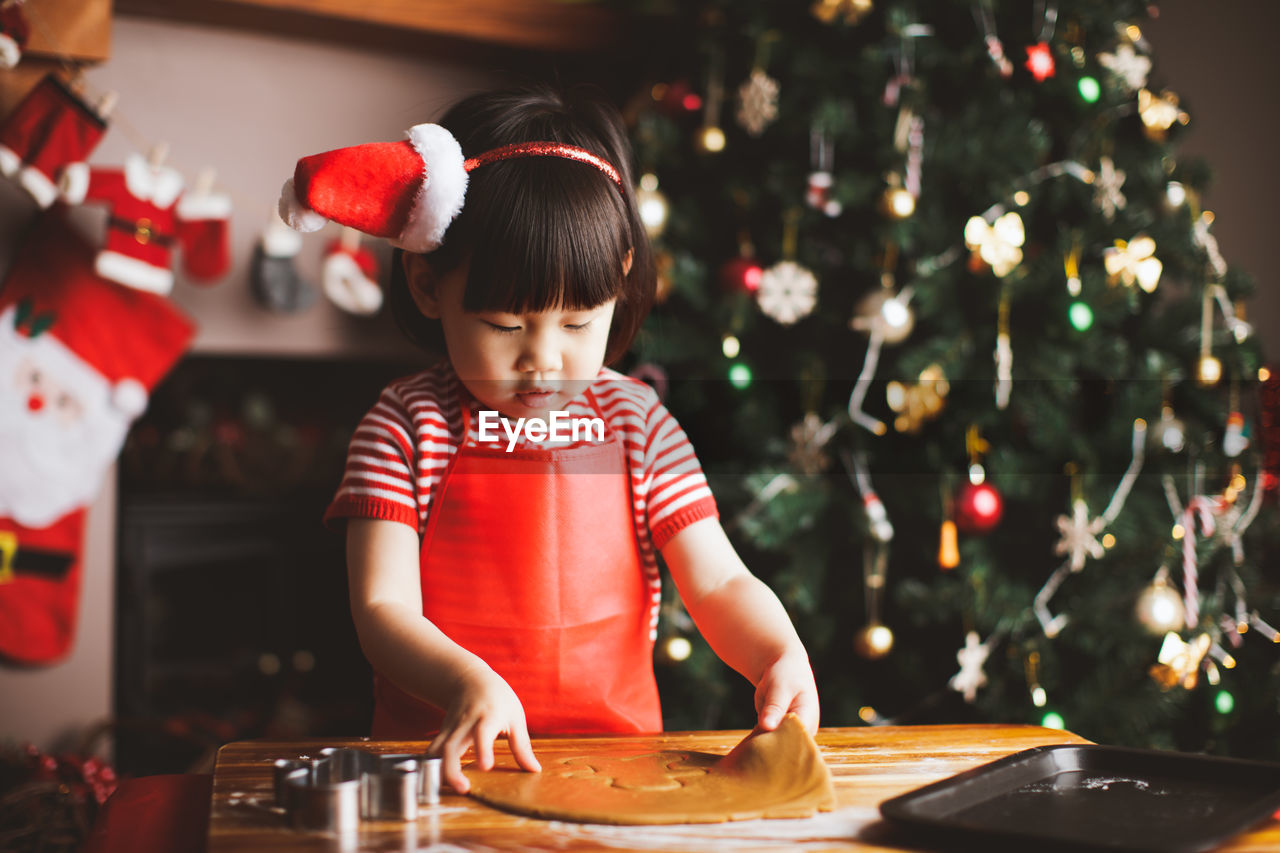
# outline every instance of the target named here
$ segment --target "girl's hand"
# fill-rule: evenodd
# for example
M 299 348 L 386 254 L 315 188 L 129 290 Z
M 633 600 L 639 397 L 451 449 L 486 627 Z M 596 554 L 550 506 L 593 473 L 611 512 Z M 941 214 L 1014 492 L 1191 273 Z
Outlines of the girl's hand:
M 471 784 L 461 772 L 461 759 L 468 749 L 474 747 L 477 768 L 489 771 L 494 765 L 494 741 L 500 735 L 506 736 L 512 754 L 519 766 L 528 771 L 537 772 L 541 769 L 532 749 L 522 706 L 516 694 L 499 675 L 486 667 L 471 670 L 462 677 L 460 690 L 448 709 L 440 731 L 427 750 L 429 756 L 442 757 L 442 777 L 456 792 L 466 794 Z
M 777 728 L 787 713 L 795 713 L 811 735 L 816 732 L 819 719 L 819 702 L 812 670 L 806 655 L 800 652 L 785 654 L 766 669 L 758 682 L 755 694 L 755 706 L 758 713 L 758 730 L 771 731 Z

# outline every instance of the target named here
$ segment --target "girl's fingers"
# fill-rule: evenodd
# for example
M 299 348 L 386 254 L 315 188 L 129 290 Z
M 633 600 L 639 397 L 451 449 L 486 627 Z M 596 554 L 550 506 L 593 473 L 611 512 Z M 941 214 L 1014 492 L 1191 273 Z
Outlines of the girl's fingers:
M 540 772 L 540 764 L 535 755 L 527 731 L 527 727 L 523 722 L 516 726 L 512 726 L 508 731 L 509 748 L 518 765 L 527 771 Z
M 796 715 L 809 733 L 813 734 L 817 732 L 819 717 L 819 707 L 816 695 L 803 691 L 796 696 L 791 705 L 790 712 Z
M 762 689 L 757 691 L 758 727 L 764 731 L 772 731 L 780 724 L 787 710 L 792 698 L 775 682 L 770 682 L 767 687 L 762 685 Z
M 478 769 L 487 771 L 494 767 L 494 753 L 493 744 L 497 734 L 482 724 L 475 727 L 472 734 L 475 751 L 476 765 Z

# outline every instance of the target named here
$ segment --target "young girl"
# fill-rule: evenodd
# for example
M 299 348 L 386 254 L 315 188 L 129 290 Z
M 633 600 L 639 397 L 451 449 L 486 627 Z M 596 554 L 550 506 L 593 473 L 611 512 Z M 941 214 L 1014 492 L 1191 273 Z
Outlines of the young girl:
M 295 227 L 314 228 L 329 218 L 391 240 L 406 250 L 388 299 L 402 327 L 417 343 L 448 355 L 438 366 L 390 384 L 353 434 L 343 481 L 325 517 L 331 523 L 345 522 L 352 612 L 361 644 L 375 672 L 374 738 L 433 739 L 428 752 L 443 757 L 443 778 L 460 793 L 470 789 L 459 762 L 470 748 L 480 769 L 493 767 L 495 738 L 504 735 L 519 767 L 537 771 L 528 734 L 661 731 L 662 724 L 652 660 L 660 587 L 655 551 L 660 551 L 691 616 L 718 655 L 754 684 L 758 726 L 771 731 L 791 711 L 813 732 L 819 721 L 817 693 L 807 656 L 778 598 L 745 568 L 718 522 L 715 503 L 685 435 L 648 386 L 604 367 L 624 354 L 652 302 L 656 281 L 632 189 L 629 148 L 617 110 L 582 93 L 537 88 L 476 95 L 459 103 L 436 125 L 419 125 L 406 142 L 363 145 L 302 159 L 282 198 L 282 211 Z

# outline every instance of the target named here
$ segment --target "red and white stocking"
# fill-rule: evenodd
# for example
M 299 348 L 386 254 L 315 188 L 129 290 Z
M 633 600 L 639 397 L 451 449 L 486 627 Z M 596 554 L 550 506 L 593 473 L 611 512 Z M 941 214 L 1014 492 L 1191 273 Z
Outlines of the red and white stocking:
M 377 282 L 378 268 L 374 254 L 360 246 L 360 233 L 352 228 L 345 228 L 341 240 L 335 241 L 328 246 L 322 268 L 322 286 L 327 297 L 342 309 L 352 314 L 364 316 L 375 314 L 381 307 L 383 299 L 382 289 Z

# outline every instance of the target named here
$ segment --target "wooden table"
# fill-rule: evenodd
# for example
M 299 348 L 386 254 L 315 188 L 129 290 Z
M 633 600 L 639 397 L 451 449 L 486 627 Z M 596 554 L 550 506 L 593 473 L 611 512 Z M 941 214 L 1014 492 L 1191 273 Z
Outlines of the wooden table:
M 422 752 L 426 743 L 359 739 L 314 741 L 250 741 L 227 744 L 218 754 L 213 787 L 208 853 L 251 853 L 255 851 L 448 851 L 471 850 L 576 851 L 599 850 L 624 851 L 888 851 L 913 849 L 878 816 L 877 807 L 887 798 L 1024 749 L 1054 743 L 1088 743 L 1068 732 L 1031 726 L 955 725 L 822 729 L 815 738 L 834 777 L 837 810 L 808 819 L 662 827 L 584 825 L 525 818 L 499 811 L 467 797 L 445 792 L 438 806 L 424 806 L 417 823 L 365 821 L 358 832 L 343 837 L 291 830 L 282 814 L 273 809 L 271 763 L 276 759 L 315 755 L 326 746 L 354 746 L 385 753 Z M 534 748 L 542 761 L 586 754 L 684 749 L 725 754 L 747 734 L 741 730 L 654 735 L 534 739 Z M 1233 853 L 1256 851 L 1280 852 L 1280 822 L 1272 821 L 1221 849 Z M 515 766 L 509 753 L 497 752 L 500 766 Z

